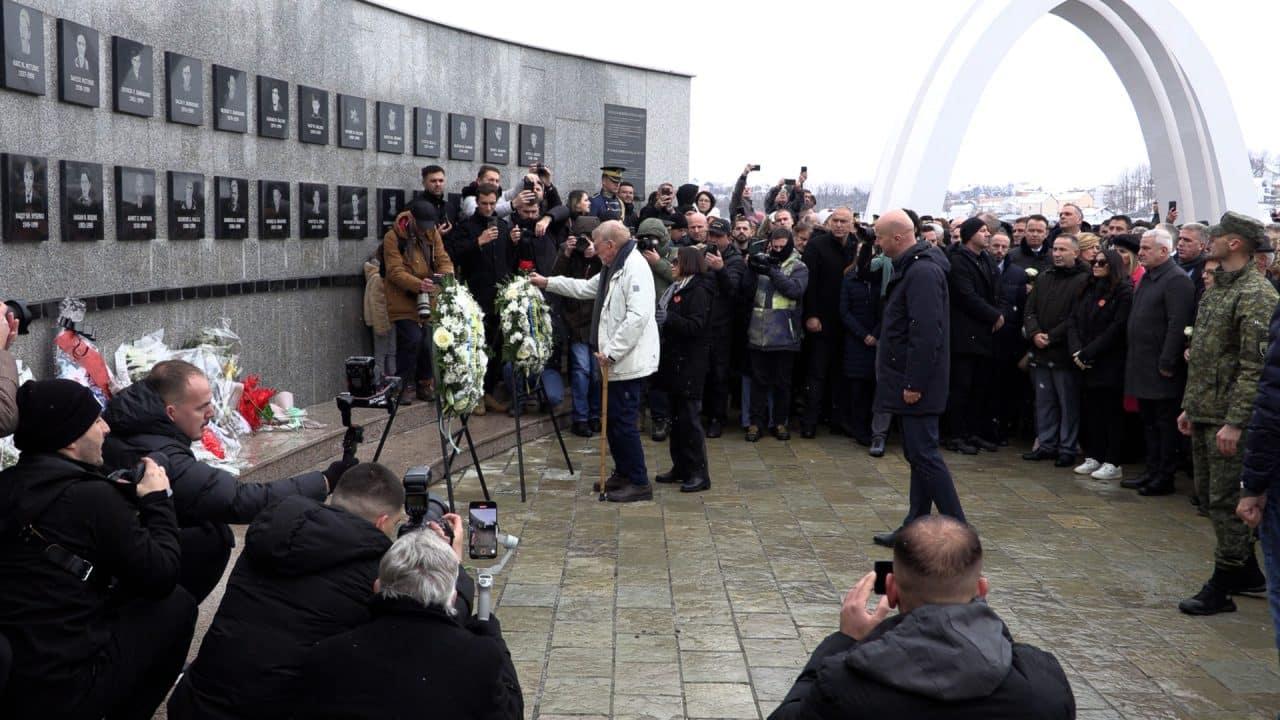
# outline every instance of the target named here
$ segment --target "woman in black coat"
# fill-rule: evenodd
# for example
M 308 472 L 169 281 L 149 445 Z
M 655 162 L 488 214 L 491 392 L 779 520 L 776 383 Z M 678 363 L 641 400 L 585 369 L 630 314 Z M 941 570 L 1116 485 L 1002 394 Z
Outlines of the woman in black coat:
M 674 282 L 659 300 L 658 318 L 661 328 L 661 344 L 659 381 L 669 394 L 673 426 L 668 440 L 673 466 L 669 472 L 657 475 L 655 481 L 661 483 L 682 483 L 681 492 L 697 492 L 710 488 L 703 431 L 699 422 L 702 391 L 708 369 L 710 348 L 708 330 L 712 304 L 714 278 L 706 274 L 707 266 L 701 249 L 687 246 L 681 248 L 672 269 Z
M 1078 474 L 1088 474 L 1098 480 L 1116 480 L 1123 475 L 1118 465 L 1124 433 L 1123 395 L 1125 376 L 1127 327 L 1133 299 L 1133 288 L 1121 254 L 1109 249 L 1098 254 L 1090 264 L 1091 274 L 1067 323 L 1068 349 L 1075 364 L 1082 370 L 1083 389 L 1080 437 L 1086 460 L 1074 470 Z
M 843 370 L 848 386 L 852 436 L 861 445 L 870 445 L 872 437 L 871 418 L 875 387 L 875 370 L 876 348 L 880 331 L 880 273 L 870 271 L 873 243 L 863 242 L 856 259 L 846 270 L 841 287 L 839 309 L 844 328 L 844 353 Z

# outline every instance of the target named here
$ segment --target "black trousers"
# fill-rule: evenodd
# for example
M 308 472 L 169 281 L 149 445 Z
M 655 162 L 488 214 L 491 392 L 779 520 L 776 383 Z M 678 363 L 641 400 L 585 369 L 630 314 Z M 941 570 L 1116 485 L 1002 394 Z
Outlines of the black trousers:
M 834 392 L 834 384 L 843 379 L 843 336 L 837 329 L 824 329 L 824 332 L 809 336 L 812 340 L 807 358 L 808 386 L 803 422 L 806 427 L 816 426 L 825 410 L 830 427 L 836 430 L 846 430 L 847 422 L 844 392 Z
M 731 339 L 728 327 L 713 329 L 711 336 L 711 351 L 709 357 L 708 371 L 704 387 L 702 406 L 706 413 L 708 420 L 717 420 L 723 425 L 727 416 L 730 393 L 731 357 Z
M 228 563 L 231 551 L 234 546 L 234 537 L 228 525 L 217 523 L 204 523 L 196 526 L 179 528 L 179 536 L 182 558 L 179 583 L 195 600 L 198 605 L 211 593 L 221 579 Z
M 966 520 L 952 477 L 939 448 L 938 416 L 932 415 L 920 416 L 900 415 L 899 419 L 902 427 L 904 456 L 910 466 L 909 512 L 903 522 L 904 526 L 923 515 L 930 515 L 935 504 L 940 513 L 954 518 L 962 522 Z
M 946 419 L 948 427 L 948 436 L 961 440 L 976 436 L 989 439 L 992 434 L 991 409 L 992 358 L 966 353 L 955 353 L 950 356 L 950 390 Z
M 396 335 L 396 371 L 403 381 L 405 387 L 412 387 L 415 382 L 431 380 L 432 376 L 429 340 L 427 336 L 429 326 L 420 324 L 414 320 L 396 320 L 394 323 Z
M 769 418 L 768 400 L 772 392 L 774 400 L 773 420 L 775 426 L 786 426 L 788 422 L 791 398 L 791 384 L 792 370 L 796 353 L 789 351 L 765 351 L 753 349 L 750 351 L 751 373 L 751 405 L 750 412 L 751 424 L 764 429 Z
M 678 391 L 668 392 L 672 422 L 672 427 L 669 436 L 669 450 L 675 477 L 684 480 L 694 477 L 707 478 L 707 465 L 705 439 L 699 419 L 701 404 L 700 399 Z
M 61 718 L 69 720 L 149 720 L 165 697 L 181 669 L 193 636 L 197 612 L 196 602 L 180 586 L 163 599 L 135 600 L 120 607 L 112 623 L 110 640 L 97 656 L 69 681 L 45 684 L 37 680 L 8 685 L 0 716 L 17 718 Z
M 1106 463 L 1120 465 L 1123 461 L 1120 453 L 1124 435 L 1124 420 L 1123 393 L 1121 388 L 1097 387 L 1085 387 L 1082 396 L 1080 439 L 1085 456 Z
M 483 381 L 483 388 L 486 393 L 491 393 L 494 387 L 502 378 L 503 363 L 502 358 L 502 339 L 499 320 L 496 312 L 485 314 L 484 322 L 486 350 L 488 354 L 488 360 Z M 514 398 L 514 389 L 511 390 Z
M 849 426 L 853 437 L 860 442 L 869 443 L 873 435 L 871 420 L 876 383 L 873 378 L 843 378 L 848 388 L 849 406 Z
M 1147 472 L 1150 477 L 1173 482 L 1178 460 L 1179 436 L 1176 424 L 1181 402 L 1177 399 L 1165 399 L 1151 400 L 1139 398 L 1139 409 L 1143 425 L 1147 451 Z

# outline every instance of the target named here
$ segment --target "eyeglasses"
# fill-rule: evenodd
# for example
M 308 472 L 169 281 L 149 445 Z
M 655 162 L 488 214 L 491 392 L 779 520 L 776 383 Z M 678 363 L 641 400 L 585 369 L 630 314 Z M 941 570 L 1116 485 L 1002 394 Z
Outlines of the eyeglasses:
M 1104 257 L 1098 257 L 1091 261 L 1091 265 L 1095 267 L 1105 267 L 1109 266 L 1109 261 Z

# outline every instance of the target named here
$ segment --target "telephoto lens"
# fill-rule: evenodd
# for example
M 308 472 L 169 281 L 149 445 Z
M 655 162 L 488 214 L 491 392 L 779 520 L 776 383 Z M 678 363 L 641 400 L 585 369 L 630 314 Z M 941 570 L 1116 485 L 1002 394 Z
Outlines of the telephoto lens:
M 416 303 L 417 311 L 420 318 L 424 319 L 429 317 L 431 312 L 431 298 L 429 293 L 422 292 L 417 295 Z

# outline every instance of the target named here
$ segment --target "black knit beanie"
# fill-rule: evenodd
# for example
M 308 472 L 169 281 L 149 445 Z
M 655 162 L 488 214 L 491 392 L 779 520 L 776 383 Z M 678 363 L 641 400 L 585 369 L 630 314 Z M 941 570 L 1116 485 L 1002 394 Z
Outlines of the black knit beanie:
M 14 438 L 15 445 L 21 452 L 54 452 L 68 446 L 83 435 L 101 415 L 102 409 L 95 397 L 89 389 L 70 379 L 30 380 L 20 388 L 17 395 L 19 422 Z

